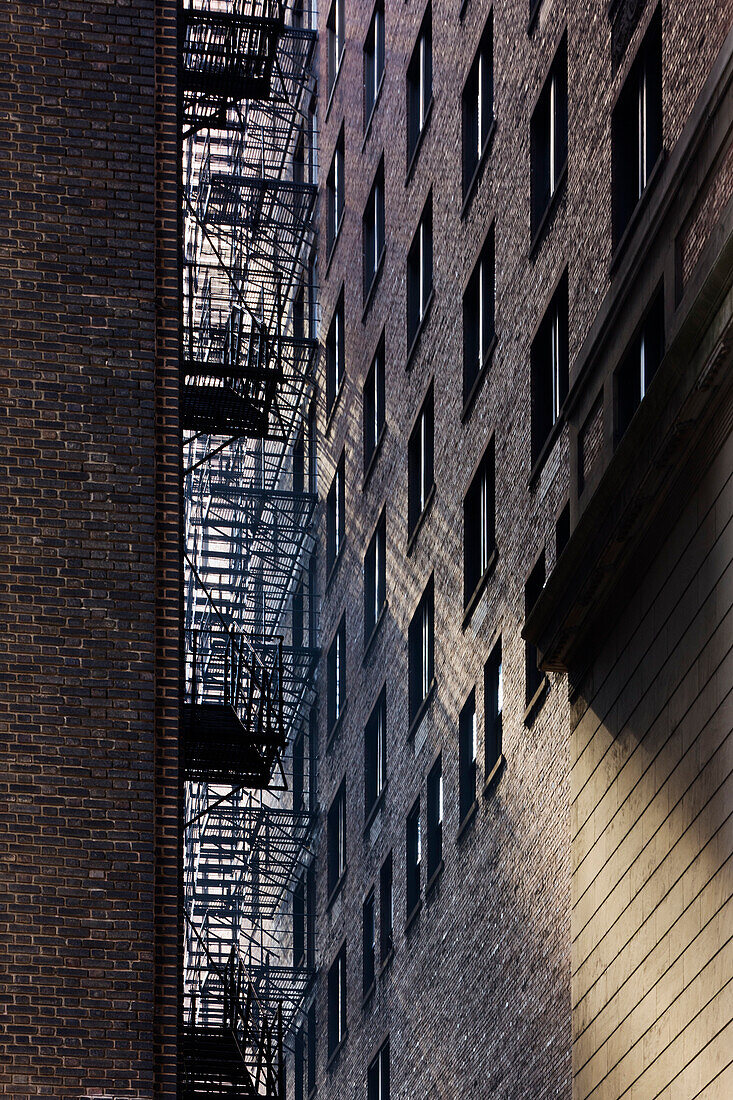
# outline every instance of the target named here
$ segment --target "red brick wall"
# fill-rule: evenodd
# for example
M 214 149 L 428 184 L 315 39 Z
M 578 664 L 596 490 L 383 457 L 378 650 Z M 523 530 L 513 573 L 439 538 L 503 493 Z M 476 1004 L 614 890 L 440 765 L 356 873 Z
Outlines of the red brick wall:
M 0 722 L 0 853 L 5 875 L 0 914 L 0 994 L 6 1013 L 0 1040 L 0 1096 L 174 1096 L 177 877 L 176 740 L 178 675 L 178 526 L 175 119 L 175 3 L 171 0 L 6 2 L 0 13 L 3 82 L 11 116 L 3 130 L 0 181 L 4 204 L 0 317 L 0 468 L 0 620 L 5 704 Z

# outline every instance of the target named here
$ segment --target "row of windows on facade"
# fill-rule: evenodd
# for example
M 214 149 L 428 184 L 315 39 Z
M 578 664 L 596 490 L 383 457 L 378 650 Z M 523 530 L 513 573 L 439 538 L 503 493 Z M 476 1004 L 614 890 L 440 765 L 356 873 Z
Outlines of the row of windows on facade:
M 316 1092 L 316 1054 L 317 1046 L 315 1004 L 312 1004 L 307 1014 L 305 1026 L 296 1032 L 294 1046 L 294 1100 L 305 1100 L 305 1096 L 311 1097 Z M 328 1028 L 330 1053 L 336 1050 L 346 1036 L 346 949 L 344 945 L 332 969 L 333 979 L 329 973 L 328 998 L 329 1021 Z M 367 1082 L 366 1094 L 367 1100 L 390 1100 L 390 1052 L 389 1037 L 382 1041 L 379 1049 L 367 1068 Z
M 612 112 L 612 214 L 614 244 L 620 241 L 644 193 L 662 153 L 662 69 L 661 8 L 657 9 Z M 567 172 L 568 138 L 567 32 L 559 45 L 531 117 L 530 130 L 531 233 L 533 242 L 540 238 Z M 470 196 L 493 131 L 493 12 L 485 27 L 462 94 L 463 156 L 463 200 Z M 414 158 L 430 113 L 432 98 L 432 48 L 431 9 L 429 4 L 407 72 L 408 128 L 408 162 Z M 408 297 L 407 312 L 408 348 L 422 319 L 432 287 L 432 217 L 424 209 L 408 257 Z M 385 237 L 384 160 L 382 156 L 363 216 L 363 293 L 365 302 L 370 298 L 380 267 Z M 344 214 L 344 130 L 342 125 L 327 178 L 327 251 L 333 250 Z M 376 7 L 364 51 L 365 119 L 370 118 L 384 66 L 383 11 Z M 343 0 L 334 0 L 333 13 L 343 6 Z

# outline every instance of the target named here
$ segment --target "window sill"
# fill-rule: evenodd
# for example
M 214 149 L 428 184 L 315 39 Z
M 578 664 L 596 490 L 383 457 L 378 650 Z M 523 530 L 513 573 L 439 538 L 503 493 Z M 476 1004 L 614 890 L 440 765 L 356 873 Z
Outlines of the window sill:
M 528 482 L 530 489 L 534 489 L 542 469 L 558 438 L 565 422 L 565 409 L 567 398 L 560 408 L 558 418 L 549 433 L 541 448 L 537 457 L 532 466 L 529 477 Z
M 334 76 L 333 82 L 329 91 L 323 122 L 324 126 L 328 119 L 333 102 L 345 54 L 345 43 L 342 49 Z
M 460 823 L 456 838 L 458 842 L 462 841 L 471 827 L 475 819 L 478 808 L 478 801 L 475 797 L 472 803 Z
M 388 952 L 380 964 L 379 977 L 381 979 L 388 969 L 394 957 L 394 948 L 391 946 Z
M 493 141 L 496 128 L 496 119 L 493 117 L 482 149 L 470 180 L 466 188 L 460 212 L 460 219 L 464 220 L 472 203 L 473 198 L 478 186 L 479 180 L 483 173 L 483 168 Z
M 409 347 L 406 359 L 405 369 L 409 371 L 423 331 L 429 318 L 434 297 L 434 289 L 431 285 L 430 293 L 422 316 L 419 322 L 412 340 Z
M 557 185 L 549 200 L 540 220 L 531 238 L 529 249 L 529 259 L 533 259 L 549 227 L 560 200 L 566 189 L 567 171 L 567 156 L 558 178 Z
M 337 1060 L 348 1038 L 348 1030 L 347 1028 L 341 1039 L 329 1056 L 326 1065 L 327 1070 L 331 1070 L 334 1064 Z
M 424 716 L 429 707 L 436 690 L 437 681 L 434 676 L 427 692 L 410 724 L 407 737 L 408 741 L 412 739 Z
M 347 703 L 345 702 L 337 719 L 329 732 L 326 744 L 326 752 L 329 752 L 339 735 L 345 716 L 347 707 Z
M 504 755 L 500 754 L 498 758 L 489 772 L 485 780 L 482 793 L 485 798 L 489 797 L 493 788 L 498 781 L 504 769 L 506 761 Z
M 417 161 L 422 144 L 432 116 L 434 98 L 431 93 L 431 98 L 427 107 L 423 124 L 416 140 L 414 148 L 409 156 L 405 181 L 406 188 L 411 180 Z
M 437 884 L 444 869 L 444 860 L 441 858 L 435 869 L 430 876 L 425 888 L 425 894 L 426 900 Z
M 366 1010 L 373 996 L 376 985 L 376 976 L 372 981 L 368 989 L 363 993 L 362 1004 L 362 1010 Z
M 369 656 L 372 646 L 375 640 L 384 617 L 388 606 L 386 598 L 382 605 L 378 616 L 369 636 L 365 641 L 362 662 L 363 665 Z
M 383 422 L 373 450 L 365 467 L 362 486 L 362 492 L 365 491 L 366 487 L 376 463 L 381 447 L 382 441 L 386 432 L 386 422 Z
M 422 898 L 419 898 L 415 905 L 407 917 L 405 925 L 405 934 L 407 935 L 415 925 L 418 916 L 422 908 L 423 903 Z
M 496 333 L 494 333 L 485 354 L 483 362 L 472 385 L 468 395 L 465 400 L 461 416 L 461 422 L 465 423 L 471 413 L 474 404 L 490 366 L 497 343 L 497 338 Z
M 343 556 L 345 539 L 344 538 L 337 554 L 328 572 L 324 590 L 324 597 L 330 588 L 334 577 L 338 569 L 339 564 Z
M 372 824 L 383 804 L 386 796 L 387 784 L 386 780 L 384 785 L 378 796 L 366 815 L 363 834 L 366 837 Z
M 498 549 L 494 547 L 486 568 L 468 601 L 465 608 L 462 623 L 462 630 L 465 631 L 480 599 L 496 566 L 498 559 Z
M 409 534 L 405 549 L 406 556 L 410 556 L 418 535 L 424 523 L 426 517 L 431 507 L 435 494 L 435 482 L 433 482 L 427 496 L 425 504 L 415 523 L 413 530 Z
M 617 268 L 624 253 L 639 224 L 644 211 L 648 205 L 652 193 L 661 177 L 663 168 L 666 162 L 666 150 L 663 148 L 653 168 L 643 193 L 636 205 L 623 232 L 613 250 L 609 266 L 609 275 L 612 275 Z
M 366 319 L 373 301 L 383 268 L 386 249 L 386 242 L 382 247 L 375 271 L 365 298 L 362 315 L 362 324 L 366 324 Z
M 336 392 L 331 406 L 327 413 L 326 421 L 323 434 L 327 437 L 330 433 L 331 429 L 344 387 L 344 375 Z
M 525 726 L 530 727 L 533 723 L 537 715 L 543 704 L 549 689 L 549 681 L 547 675 L 543 675 L 542 680 L 527 706 L 524 713 L 523 720 Z
M 326 903 L 326 911 L 328 912 L 336 898 L 340 892 L 347 875 L 348 865 L 343 871 L 328 897 Z
M 372 123 L 381 95 L 382 89 L 384 82 L 385 68 L 383 68 L 374 102 L 370 111 L 369 116 L 365 123 L 364 130 L 364 134 L 361 151 L 363 153 L 370 135 Z

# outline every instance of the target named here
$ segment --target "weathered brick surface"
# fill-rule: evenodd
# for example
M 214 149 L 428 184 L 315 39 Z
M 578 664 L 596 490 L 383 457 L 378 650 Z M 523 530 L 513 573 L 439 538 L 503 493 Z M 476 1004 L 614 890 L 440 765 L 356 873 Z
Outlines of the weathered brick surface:
M 5 1018 L 0 1040 L 0 1095 L 11 1097 L 175 1096 L 177 839 L 178 551 L 175 17 L 174 0 L 6 2 L 0 10 L 2 81 L 8 113 L 1 140 L 0 186 L 5 214 L 1 231 L 0 374 L 3 414 L 0 430 L 0 608 L 4 703 L 0 726 L 0 848 L 4 878 L 0 915 L 0 984 Z
M 365 1095 L 366 1068 L 385 1032 L 391 1036 L 393 1095 L 404 1097 L 569 1097 L 571 1093 L 571 1004 L 570 718 L 566 680 L 551 675 L 549 695 L 531 724 L 525 726 L 524 579 L 544 546 L 549 573 L 555 561 L 554 525 L 567 493 L 567 437 L 562 433 L 538 478 L 530 484 L 530 341 L 559 275 L 568 265 L 571 365 L 610 285 L 611 237 L 610 111 L 655 7 L 648 2 L 617 74 L 611 75 L 610 27 L 605 8 L 580 2 L 542 2 L 536 24 L 527 32 L 527 3 L 514 0 L 494 4 L 494 99 L 497 132 L 467 216 L 461 218 L 460 95 L 490 8 L 469 0 L 461 20 L 457 3 L 433 0 L 433 111 L 412 178 L 406 183 L 405 71 L 426 6 L 418 0 L 387 0 L 385 81 L 366 141 L 361 120 L 362 48 L 372 11 L 369 0 L 346 0 L 346 54 L 329 107 L 322 110 L 321 159 L 325 176 L 342 123 L 345 128 L 346 216 L 330 262 L 320 258 L 324 333 L 342 286 L 345 293 L 346 378 L 336 411 L 327 426 L 322 386 L 320 484 L 324 497 L 343 447 L 346 455 L 346 544 L 323 599 L 322 638 L 325 650 L 345 609 L 347 628 L 347 707 L 339 737 L 320 757 L 321 804 L 327 807 L 344 775 L 347 783 L 347 875 L 340 896 L 326 912 L 325 839 L 321 840 L 318 917 L 318 1094 L 329 1097 Z M 530 257 L 529 119 L 564 27 L 568 26 L 569 149 L 567 182 L 544 239 Z M 475 684 L 479 719 L 479 773 L 483 758 L 483 664 L 500 633 L 504 660 L 504 771 L 465 837 L 458 841 L 457 725 L 460 707 Z M 719 4 L 664 4 L 664 146 L 674 145 L 726 32 L 726 21 Z M 496 219 L 496 347 L 490 369 L 466 423 L 461 422 L 461 297 L 486 232 Z M 495 437 L 498 565 L 468 626 L 462 630 L 462 500 L 491 433 Z M 405 933 L 405 817 L 418 793 L 425 827 L 425 778 L 439 750 L 443 754 L 445 870 L 409 933 Z M 361 1002 L 361 905 L 389 848 L 394 850 L 395 956 L 365 1009 Z M 431 571 L 435 574 L 436 695 L 429 710 L 427 736 L 408 742 L 407 633 L 409 622 Z M 406 371 L 405 257 L 429 189 L 433 189 L 435 298 L 416 353 Z M 411 553 L 407 554 L 407 438 L 431 378 L 435 384 L 435 499 Z M 385 679 L 387 686 L 387 789 L 379 827 L 363 835 L 363 726 Z M 386 254 L 381 278 L 366 317 L 362 316 L 361 217 L 382 152 L 385 158 Z M 362 571 L 364 550 L 386 503 L 388 609 L 369 655 L 363 660 Z M 366 372 L 383 327 L 386 347 L 386 435 L 369 481 L 363 486 L 361 393 Z M 348 944 L 348 1038 L 333 1065 L 326 1067 L 326 970 L 345 936 Z M 325 744 L 326 716 L 323 691 L 319 739 Z

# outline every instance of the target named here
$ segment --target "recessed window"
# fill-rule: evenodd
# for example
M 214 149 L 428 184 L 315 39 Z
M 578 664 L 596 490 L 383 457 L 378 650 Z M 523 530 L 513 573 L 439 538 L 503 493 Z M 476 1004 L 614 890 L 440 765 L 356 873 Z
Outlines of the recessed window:
M 329 1056 L 332 1055 L 341 1042 L 345 1039 L 347 1023 L 346 959 L 346 945 L 344 944 L 337 955 L 328 972 L 328 1046 Z
M 342 127 L 334 152 L 326 181 L 327 215 L 327 252 L 330 256 L 341 226 L 344 210 L 344 132 Z
M 486 147 L 493 120 L 493 11 L 488 19 L 462 94 L 463 145 L 463 196 L 467 195 Z
M 366 302 L 377 274 L 384 246 L 385 236 L 384 173 L 384 164 L 382 159 L 378 168 L 363 217 L 363 297 Z
M 484 704 L 485 726 L 485 774 L 489 775 L 501 756 L 502 748 L 503 673 L 501 639 L 498 639 L 484 667 Z
M 654 14 L 612 113 L 612 148 L 613 234 L 615 245 L 619 242 L 647 186 L 653 170 L 662 152 L 662 36 L 661 5 Z
M 663 295 L 659 290 L 636 335 L 632 340 L 616 373 L 617 420 L 616 427 L 616 439 L 620 439 L 627 429 L 636 410 L 642 402 L 664 354 L 664 328 Z
M 494 441 L 492 437 L 464 499 L 464 607 L 466 607 L 487 573 L 495 547 L 495 470 Z
M 316 1085 L 316 1018 L 315 1003 L 314 1001 L 308 1009 L 307 1018 L 307 1088 L 309 1097 L 315 1091 Z
M 389 1042 L 385 1041 L 378 1054 L 368 1068 L 367 1081 L 367 1100 L 390 1100 L 390 1067 Z
M 494 226 L 492 225 L 466 289 L 463 299 L 463 400 L 465 405 L 473 392 L 477 379 L 484 367 L 493 342 L 495 330 L 495 271 Z
M 346 870 L 346 800 L 345 781 L 343 781 L 328 811 L 327 824 L 327 853 L 328 875 L 328 892 L 330 897 Z
M 293 965 L 296 969 L 305 965 L 305 915 L 306 895 L 305 876 L 304 874 L 297 880 L 293 894 Z
M 432 26 L 431 7 L 428 5 L 407 70 L 407 160 L 409 166 L 427 120 L 432 98 Z
M 306 872 L 306 965 L 312 971 L 315 967 L 315 931 L 316 909 L 316 869 L 315 864 L 311 863 Z
M 304 1037 L 302 1028 L 299 1028 L 295 1034 L 294 1053 L 294 1100 L 304 1100 L 304 1066 L 305 1062 L 304 1045 Z
M 434 483 L 433 458 L 434 426 L 433 385 L 431 384 L 409 439 L 408 446 L 408 531 L 411 536 L 427 506 Z
M 386 553 L 386 516 L 383 510 L 367 550 L 364 561 L 364 630 L 365 646 L 369 641 L 374 631 L 385 603 L 386 594 L 385 575 Z
M 556 538 L 556 561 L 559 559 L 570 539 L 570 507 L 569 502 L 566 502 L 561 511 L 557 519 L 555 528 Z
M 419 797 L 414 804 L 408 815 L 406 825 L 406 896 L 407 916 L 408 920 L 415 910 L 420 898 L 422 846 Z
M 378 445 L 385 422 L 385 376 L 384 353 L 384 334 L 382 334 L 366 378 L 363 395 L 364 463 L 364 470 L 367 471 Z
M 393 932 L 394 920 L 393 887 L 392 854 L 391 851 L 384 861 L 380 870 L 380 959 L 383 966 L 393 950 Z
M 345 452 L 342 453 L 337 465 L 332 482 L 327 495 L 326 508 L 327 544 L 326 565 L 329 574 L 341 551 L 345 535 L 345 492 L 344 485 L 345 463 Z
M 531 355 L 532 445 L 532 463 L 536 462 L 557 422 L 568 391 L 568 291 L 567 272 L 562 278 L 552 298 L 532 344 Z
M 371 891 L 363 903 L 362 924 L 363 988 L 363 996 L 367 995 L 374 984 L 376 969 L 376 953 L 375 900 L 374 891 Z
M 327 693 L 328 715 L 328 729 L 330 738 L 343 712 L 346 698 L 345 685 L 345 616 L 341 620 L 327 654 Z
M 443 840 L 443 787 L 442 756 L 439 756 L 428 774 L 427 785 L 427 876 L 429 882 L 437 872 L 442 860 Z
M 536 648 L 531 642 L 525 642 L 526 683 L 526 699 L 527 705 L 532 701 L 543 683 L 544 675 L 538 664 L 539 656 Z M 545 556 L 544 551 L 527 579 L 525 586 L 525 620 L 535 605 L 544 587 L 546 578 L 545 569 Z
M 386 784 L 386 688 L 383 688 L 368 720 L 365 729 L 365 817 L 369 817 Z
M 433 283 L 432 210 L 432 193 L 425 205 L 407 257 L 407 344 L 409 350 L 425 317 L 432 293 Z
M 327 45 L 328 91 L 329 97 L 336 79 L 343 54 L 345 42 L 344 28 L 345 0 L 333 0 L 327 20 Z
M 414 721 L 427 698 L 433 684 L 434 672 L 434 585 L 431 577 L 410 624 L 408 635 L 409 659 L 409 687 L 410 721 Z
M 459 820 L 461 824 L 465 821 L 474 804 L 476 796 L 477 725 L 475 699 L 475 690 L 472 690 L 459 715 Z
M 537 233 L 552 199 L 559 187 L 567 161 L 567 36 L 564 35 L 554 59 L 531 119 L 530 145 L 531 149 L 531 182 L 532 236 Z
M 384 70 L 385 53 L 384 5 L 382 0 L 378 0 L 374 9 L 363 51 L 364 57 L 364 130 L 368 127 L 375 104 Z
M 342 290 L 335 308 L 326 340 L 326 414 L 330 414 L 343 382 L 345 365 L 344 352 L 344 296 Z

